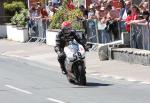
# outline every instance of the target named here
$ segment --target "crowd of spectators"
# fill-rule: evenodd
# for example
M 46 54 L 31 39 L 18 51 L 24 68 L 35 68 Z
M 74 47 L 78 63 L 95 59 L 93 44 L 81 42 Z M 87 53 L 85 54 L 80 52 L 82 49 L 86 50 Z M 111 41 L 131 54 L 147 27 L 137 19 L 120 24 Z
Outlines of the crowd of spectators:
M 120 39 L 120 37 L 118 34 L 120 28 L 121 30 L 123 26 L 127 32 L 130 32 L 130 25 L 132 24 L 143 23 L 147 23 L 148 19 L 149 20 L 148 1 L 149 0 L 142 0 L 142 2 L 138 5 L 132 4 L 132 0 L 119 0 L 118 5 L 119 3 L 119 8 L 116 8 L 114 5 L 114 1 L 112 0 L 97 0 L 97 1 L 92 3 L 88 8 L 86 8 L 82 5 L 79 6 L 80 10 L 84 13 L 83 14 L 82 20 L 97 19 L 98 23 L 98 29 L 100 30 L 104 30 L 101 32 L 101 36 L 100 36 L 103 43 L 105 43 Z M 30 13 L 31 23 L 28 24 L 32 24 L 35 18 L 36 19 L 42 18 L 42 22 L 45 23 L 45 21 L 53 16 L 53 14 L 57 12 L 59 5 L 61 5 L 61 4 L 60 0 L 50 0 L 46 8 L 42 7 L 40 3 L 36 3 L 30 10 Z M 118 22 L 122 22 L 123 21 L 125 22 L 119 26 L 118 27 Z
M 30 35 L 34 36 L 32 35 L 39 37 L 37 36 L 44 38 L 46 37 L 46 33 L 47 25 L 48 15 L 49 15 L 45 7 L 40 4 L 42 3 L 38 2 L 34 4 L 32 4 L 32 6 L 29 10 L 29 19 L 30 19 L 28 23 L 29 31 Z M 31 32 L 32 31 L 34 32 Z
M 112 0 L 97 0 L 97 2 L 92 3 L 88 9 L 89 10 L 87 10 L 83 8 L 85 7 L 81 6 L 82 11 L 84 11 L 84 18 L 89 19 L 97 19 L 99 25 L 98 26 L 99 29 L 102 30 L 104 30 L 100 33 L 101 35 L 101 40 L 104 44 L 105 43 L 120 39 L 120 35 L 119 33 L 124 27 L 125 31 L 130 32 L 130 25 L 132 24 L 143 23 L 147 23 L 149 19 L 148 2 L 147 0 L 142 0 L 142 1 L 139 5 L 133 4 L 132 5 L 132 0 L 119 0 L 118 4 L 119 4 L 118 8 L 117 9 L 114 5 L 114 1 Z M 121 22 L 123 23 L 120 23 Z

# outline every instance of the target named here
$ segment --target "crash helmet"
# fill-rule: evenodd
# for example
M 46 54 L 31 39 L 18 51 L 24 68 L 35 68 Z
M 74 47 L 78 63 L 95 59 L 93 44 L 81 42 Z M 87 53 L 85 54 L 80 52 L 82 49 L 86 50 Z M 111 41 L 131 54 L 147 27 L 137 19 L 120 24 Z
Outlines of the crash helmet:
M 66 36 L 70 34 L 71 30 L 72 27 L 70 22 L 68 21 L 64 21 L 61 26 L 61 28 L 64 34 L 66 34 Z

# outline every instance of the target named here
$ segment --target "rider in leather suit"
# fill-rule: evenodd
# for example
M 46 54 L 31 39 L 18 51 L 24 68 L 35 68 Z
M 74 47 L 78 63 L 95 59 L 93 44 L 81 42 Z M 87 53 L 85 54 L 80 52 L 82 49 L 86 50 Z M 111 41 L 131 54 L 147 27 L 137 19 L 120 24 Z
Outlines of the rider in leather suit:
M 56 37 L 56 42 L 55 51 L 58 55 L 58 61 L 60 64 L 61 69 L 63 74 L 67 74 L 66 67 L 65 69 L 65 64 L 64 64 L 66 56 L 64 52 L 64 48 L 69 41 L 74 39 L 79 43 L 86 49 L 84 50 L 87 50 L 86 47 L 80 40 L 76 34 L 76 31 L 71 29 L 71 23 L 67 21 L 63 22 L 61 26 L 61 30 L 57 36 Z

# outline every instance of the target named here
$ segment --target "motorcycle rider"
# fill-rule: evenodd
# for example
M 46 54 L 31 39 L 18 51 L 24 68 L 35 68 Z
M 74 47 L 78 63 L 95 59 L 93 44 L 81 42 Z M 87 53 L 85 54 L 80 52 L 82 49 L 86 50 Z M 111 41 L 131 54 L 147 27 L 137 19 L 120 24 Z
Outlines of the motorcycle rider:
M 79 38 L 76 34 L 76 31 L 74 30 L 72 30 L 71 23 L 67 21 L 64 21 L 61 26 L 61 30 L 56 37 L 56 42 L 55 51 L 58 55 L 58 61 L 60 64 L 61 69 L 63 74 L 67 74 L 67 72 L 65 66 L 65 60 L 66 56 L 64 52 L 64 48 L 67 44 L 68 42 L 73 40 L 74 39 L 85 48 L 86 52 L 87 50 L 87 49 L 85 45 L 83 45 L 85 44 L 81 42 Z

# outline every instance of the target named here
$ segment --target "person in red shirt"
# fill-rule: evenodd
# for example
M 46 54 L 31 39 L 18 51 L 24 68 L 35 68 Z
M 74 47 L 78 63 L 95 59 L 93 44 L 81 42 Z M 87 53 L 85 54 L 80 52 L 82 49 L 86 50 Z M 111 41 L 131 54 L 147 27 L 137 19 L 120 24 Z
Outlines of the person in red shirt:
M 75 5 L 74 5 L 72 0 L 68 0 L 67 7 L 67 9 L 72 10 L 76 9 L 75 8 Z
M 125 28 L 127 32 L 130 32 L 130 24 L 128 24 L 132 19 L 131 10 L 128 10 L 127 15 L 126 21 L 125 19 L 126 24 Z
M 138 20 L 138 16 L 140 12 L 139 8 L 135 5 L 133 5 L 131 11 L 131 15 L 129 10 L 129 14 L 127 18 L 126 19 L 126 29 L 129 33 L 130 31 L 130 24 L 133 24 L 135 20 Z
M 40 23 L 39 28 L 40 28 L 39 32 L 39 36 L 43 38 L 47 37 L 46 36 L 46 32 L 48 20 L 49 18 L 48 19 L 48 14 L 45 8 L 43 6 L 40 11 L 40 17 L 42 25 Z
M 138 15 L 140 12 L 139 8 L 135 5 L 133 5 L 131 10 L 132 20 L 137 20 L 138 19 Z

